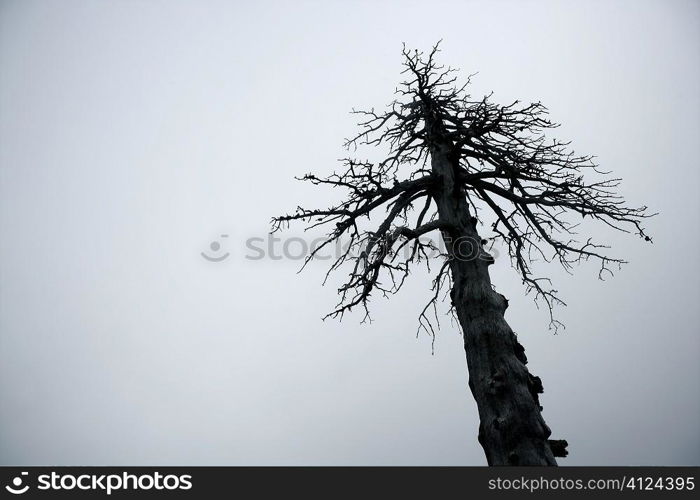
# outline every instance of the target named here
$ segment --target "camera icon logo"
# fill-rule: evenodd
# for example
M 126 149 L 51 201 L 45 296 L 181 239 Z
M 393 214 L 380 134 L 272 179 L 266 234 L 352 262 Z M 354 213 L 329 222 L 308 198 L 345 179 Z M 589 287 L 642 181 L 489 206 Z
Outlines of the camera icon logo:
M 29 484 L 22 487 L 23 481 L 23 476 L 27 476 L 29 472 L 21 472 L 21 476 L 17 476 L 12 479 L 12 485 L 6 485 L 5 487 L 7 491 L 13 494 L 19 495 L 25 493 L 29 488 Z

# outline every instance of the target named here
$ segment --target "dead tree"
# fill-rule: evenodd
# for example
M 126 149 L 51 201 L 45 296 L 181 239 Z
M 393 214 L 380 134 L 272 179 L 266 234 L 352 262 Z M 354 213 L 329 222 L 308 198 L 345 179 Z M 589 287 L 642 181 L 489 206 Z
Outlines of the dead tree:
M 432 284 L 432 300 L 419 315 L 419 325 L 435 335 L 429 315 L 442 295 L 441 290 L 449 290 L 451 309 L 461 327 L 469 372 L 469 386 L 478 406 L 480 424 L 478 437 L 490 465 L 556 465 L 555 456 L 567 456 L 565 440 L 549 440 L 550 430 L 542 418 L 538 395 L 543 391 L 541 380 L 527 371 L 524 349 L 503 317 L 509 302 L 490 284 L 489 267 L 494 261 L 478 229 L 488 221 L 494 241 L 502 243 L 528 290 L 547 305 L 553 325 L 552 307 L 561 301 L 547 279 L 534 275 L 532 267 L 534 260 L 557 261 L 568 270 L 580 260 L 598 260 L 602 274 L 624 262 L 606 254 L 607 247 L 588 238 L 580 243 L 573 234 L 579 219 L 591 219 L 650 241 L 641 224 L 648 215 L 646 207 L 629 208 L 615 190 L 620 182 L 599 169 L 590 156 L 576 156 L 565 143 L 546 138 L 544 132 L 557 126 L 547 118 L 547 110 L 541 103 L 497 105 L 490 101 L 490 95 L 474 101 L 466 91 L 469 81 L 459 87 L 454 70 L 436 64 L 437 45 L 429 54 L 403 49 L 404 80 L 396 91 L 396 99 L 383 111 L 353 111 L 361 117 L 359 134 L 346 142 L 346 147 L 355 152 L 360 145 L 382 149 L 382 161 L 373 162 L 352 158 L 343 159 L 343 168 L 329 176 L 304 175 L 303 180 L 348 191 L 343 201 L 327 209 L 298 208 L 294 213 L 273 218 L 273 232 L 296 220 L 307 222 L 307 228 L 322 226 L 330 228 L 326 240 L 312 251 L 306 262 L 341 238 L 346 240 L 344 251 L 331 266 L 329 273 L 347 262 L 350 269 L 348 281 L 339 288 L 340 302 L 328 316 L 338 317 L 358 306 L 368 315 L 368 301 L 373 294 L 391 295 L 400 289 L 414 264 L 434 259 L 435 245 L 421 236 L 438 230 L 444 243 L 440 264 Z M 370 217 L 379 214 L 381 222 L 366 229 Z

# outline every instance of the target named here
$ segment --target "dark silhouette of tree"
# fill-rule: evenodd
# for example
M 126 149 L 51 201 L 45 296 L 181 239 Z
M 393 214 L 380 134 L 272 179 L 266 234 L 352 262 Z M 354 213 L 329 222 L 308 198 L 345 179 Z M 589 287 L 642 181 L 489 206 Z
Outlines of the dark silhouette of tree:
M 307 262 L 325 247 L 343 238 L 348 242 L 328 273 L 349 262 L 349 280 L 339 288 L 340 302 L 328 316 L 338 317 L 358 306 L 368 315 L 368 301 L 373 294 L 390 295 L 400 290 L 413 264 L 429 261 L 437 246 L 421 236 L 438 230 L 444 242 L 440 265 L 432 284 L 432 299 L 419 315 L 419 326 L 435 335 L 430 316 L 445 289 L 450 291 L 451 309 L 461 327 L 469 372 L 469 386 L 477 403 L 480 418 L 479 439 L 490 465 L 556 465 L 555 456 L 566 456 L 566 440 L 549 440 L 550 430 L 542 418 L 538 395 L 544 391 L 540 378 L 529 373 L 524 349 L 503 317 L 509 301 L 493 289 L 488 268 L 494 261 L 477 229 L 488 220 L 494 237 L 503 243 L 529 292 L 548 306 L 553 327 L 560 326 L 552 315 L 552 306 L 561 302 L 548 279 L 533 275 L 532 262 L 557 260 L 566 270 L 582 260 L 597 260 L 602 274 L 625 262 L 605 254 L 607 247 L 588 238 L 580 243 L 573 235 L 577 224 L 567 221 L 567 215 L 598 221 L 621 231 L 633 232 L 650 242 L 640 223 L 649 216 L 646 207 L 629 208 L 615 190 L 620 180 L 607 177 L 588 156 L 576 156 L 565 143 L 545 138 L 544 131 L 558 126 L 547 119 L 547 110 L 541 103 L 498 105 L 490 102 L 490 95 L 475 101 L 465 92 L 469 82 L 459 87 L 453 70 L 436 64 L 437 44 L 428 55 L 403 48 L 404 80 L 396 91 L 397 98 L 383 111 L 352 111 L 361 117 L 361 133 L 345 142 L 349 150 L 365 144 L 382 150 L 383 159 L 377 163 L 351 158 L 343 159 L 343 170 L 326 177 L 307 174 L 301 180 L 347 190 L 345 200 L 327 209 L 304 209 L 273 219 L 273 232 L 299 219 L 310 227 L 323 226 L 331 228 L 327 238 L 309 254 Z M 380 217 L 380 222 L 366 230 L 370 216 Z

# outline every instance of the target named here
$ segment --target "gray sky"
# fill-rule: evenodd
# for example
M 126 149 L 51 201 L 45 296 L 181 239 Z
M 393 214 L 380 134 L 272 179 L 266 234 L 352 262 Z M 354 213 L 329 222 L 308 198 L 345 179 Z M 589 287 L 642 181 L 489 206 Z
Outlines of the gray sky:
M 547 315 L 527 297 L 505 258 L 493 265 L 493 283 L 511 300 L 507 318 L 527 349 L 531 371 L 544 379 L 544 415 L 556 438 L 568 439 L 571 454 L 562 465 L 700 464 L 700 313 L 698 187 L 700 4 L 692 1 L 536 2 L 356 2 L 74 1 L 4 1 L 0 2 L 0 314 L 0 464 L 485 465 L 477 439 L 477 410 L 468 389 L 464 354 L 457 328 L 445 319 L 431 356 L 431 338 L 416 335 L 417 313 L 430 296 L 428 276 L 418 272 L 398 297 L 374 301 L 374 323 L 361 325 L 359 314 L 340 322 L 319 320 L 336 302 L 334 282 L 319 286 L 327 264 L 319 262 L 297 276 L 298 260 L 246 260 L 246 238 L 265 237 L 270 218 L 302 204 L 313 207 L 336 201 L 341 193 L 302 186 L 292 178 L 308 171 L 330 172 L 344 153 L 341 141 L 355 131 L 349 109 L 384 106 L 399 81 L 401 42 L 424 50 L 443 38 L 442 61 L 468 73 L 479 72 L 471 89 L 474 97 L 493 90 L 495 101 L 542 100 L 561 127 L 555 134 L 625 179 L 621 191 L 632 205 L 646 204 L 661 214 L 648 225 L 655 244 L 599 231 L 629 263 L 613 280 L 598 282 L 594 266 L 581 266 L 573 278 L 554 267 L 546 268 L 569 306 L 557 311 L 567 330 L 555 336 L 547 330 Z M 206 262 L 199 254 L 215 239 L 232 255 L 221 263 Z

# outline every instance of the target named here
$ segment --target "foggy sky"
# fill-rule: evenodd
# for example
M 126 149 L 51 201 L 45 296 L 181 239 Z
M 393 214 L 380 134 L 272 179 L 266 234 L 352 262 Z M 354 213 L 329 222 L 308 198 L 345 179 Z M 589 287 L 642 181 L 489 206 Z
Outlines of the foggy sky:
M 700 465 L 699 270 L 698 174 L 700 5 L 694 1 L 534 2 L 353 2 L 18 1 L 0 1 L 0 461 L 4 465 L 480 465 L 486 462 L 477 440 L 478 417 L 467 383 L 465 358 L 457 326 L 444 318 L 431 355 L 432 338 L 416 334 L 419 312 L 430 297 L 430 276 L 418 271 L 397 297 L 372 301 L 373 323 L 360 325 L 360 313 L 338 321 L 319 319 L 333 308 L 341 272 L 321 287 L 327 263 L 317 262 L 298 275 L 299 260 L 245 259 L 247 238 L 266 238 L 270 218 L 302 205 L 319 208 L 338 201 L 341 192 L 305 186 L 292 179 L 309 171 L 329 174 L 343 155 L 342 142 L 355 131 L 351 108 L 384 107 L 401 78 L 401 44 L 425 50 L 442 38 L 440 61 L 475 75 L 470 93 L 477 98 L 493 90 L 496 102 L 541 100 L 561 127 L 553 133 L 624 180 L 620 190 L 629 202 L 661 214 L 648 224 L 653 246 L 634 236 L 595 230 L 628 263 L 614 278 L 599 282 L 595 265 L 581 265 L 571 277 L 554 265 L 538 268 L 551 277 L 568 306 L 555 311 L 568 328 L 554 336 L 545 310 L 537 309 L 503 256 L 492 267 L 492 283 L 511 300 L 506 318 L 526 348 L 530 370 L 544 380 L 543 415 L 556 439 L 568 439 L 570 454 L 561 465 Z M 200 257 L 216 239 L 231 256 L 218 264 Z M 281 236 L 302 236 L 301 227 Z

